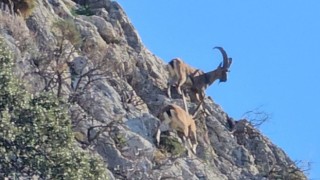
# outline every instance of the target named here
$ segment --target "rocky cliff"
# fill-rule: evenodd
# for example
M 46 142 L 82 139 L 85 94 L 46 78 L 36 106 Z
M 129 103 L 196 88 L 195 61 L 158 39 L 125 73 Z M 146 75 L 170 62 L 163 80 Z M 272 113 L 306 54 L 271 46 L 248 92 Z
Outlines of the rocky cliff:
M 291 159 L 279 148 L 257 130 L 246 119 L 235 121 L 225 112 L 209 97 L 205 99 L 204 108 L 207 114 L 200 114 L 195 118 L 199 145 L 196 154 L 191 156 L 186 155 L 185 150 L 179 141 L 173 141 L 169 144 L 156 147 L 154 137 L 159 121 L 157 115 L 164 106 L 171 103 L 182 105 L 182 100 L 176 93 L 171 100 L 166 95 L 168 76 L 166 68 L 166 63 L 144 47 L 141 39 L 123 10 L 116 1 L 106 0 L 34 0 L 31 12 L 16 15 L 13 11 L 2 6 L 0 18 L 1 24 L 0 36 L 4 39 L 7 45 L 14 53 L 16 67 L 14 73 L 23 81 L 26 88 L 29 92 L 36 94 L 42 91 L 48 91 L 53 93 L 64 102 L 68 102 L 68 108 L 72 121 L 74 135 L 78 146 L 89 152 L 97 154 L 102 157 L 108 167 L 109 179 L 208 179 L 217 180 L 278 179 L 299 180 L 307 179 Z M 187 100 L 191 113 L 195 108 L 197 103 Z

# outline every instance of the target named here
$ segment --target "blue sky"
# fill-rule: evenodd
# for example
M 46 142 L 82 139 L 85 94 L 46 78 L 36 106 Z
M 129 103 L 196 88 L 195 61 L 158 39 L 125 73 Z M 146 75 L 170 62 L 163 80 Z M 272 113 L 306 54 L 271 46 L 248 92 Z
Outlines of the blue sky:
M 301 160 L 307 162 L 312 162 L 312 168 L 309 175 L 310 179 L 320 179 L 320 120 L 319 116 L 320 90 L 320 0 L 263 0 L 227 1 L 205 0 L 200 1 L 164 0 L 142 0 L 136 1 L 118 0 L 128 15 L 141 37 L 144 44 L 157 56 L 167 62 L 175 57 L 179 57 L 194 67 L 207 71 L 214 69 L 221 62 L 221 56 L 217 50 L 213 50 L 213 46 L 223 46 L 233 61 L 227 83 L 214 84 L 207 89 L 206 94 L 210 96 L 231 116 L 236 119 L 240 119 L 245 112 L 261 106 L 260 110 L 272 114 L 272 118 L 260 127 L 261 131 L 277 145 L 283 149 L 294 160 Z

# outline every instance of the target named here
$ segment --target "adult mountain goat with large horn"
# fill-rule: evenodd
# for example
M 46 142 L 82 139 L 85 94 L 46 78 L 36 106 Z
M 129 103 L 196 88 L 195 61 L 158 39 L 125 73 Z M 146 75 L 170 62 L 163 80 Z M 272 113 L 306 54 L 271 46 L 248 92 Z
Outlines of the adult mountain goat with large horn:
M 226 51 L 221 47 L 214 47 L 214 49 L 218 49 L 222 54 L 223 60 L 215 70 L 205 73 L 199 69 L 195 69 L 190 66 L 178 58 L 176 58 L 170 61 L 168 66 L 169 74 L 169 79 L 167 93 L 171 99 L 171 86 L 175 86 L 178 93 L 184 97 L 184 94 L 181 89 L 183 85 L 184 85 L 193 92 L 194 92 L 198 101 L 200 101 L 200 106 L 204 100 L 205 94 L 204 90 L 218 79 L 221 82 L 227 82 L 227 74 L 229 71 L 230 66 L 232 62 L 232 58 L 228 58 Z

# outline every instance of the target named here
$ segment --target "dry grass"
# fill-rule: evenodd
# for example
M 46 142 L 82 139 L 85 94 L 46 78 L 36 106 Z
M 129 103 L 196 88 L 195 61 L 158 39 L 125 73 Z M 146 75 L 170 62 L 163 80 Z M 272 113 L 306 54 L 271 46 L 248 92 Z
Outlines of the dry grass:
M 33 37 L 28 28 L 24 19 L 24 17 L 15 13 L 13 8 L 8 8 L 10 7 L 2 3 L 0 5 L 0 33 L 8 34 L 9 35 L 13 37 L 15 41 L 15 43 L 20 50 L 23 51 L 27 50 L 29 47 L 30 43 L 32 43 L 32 37 Z
M 22 17 L 26 18 L 30 16 L 34 7 L 35 7 L 36 0 L 2 0 L 1 2 L 12 8 L 13 12 L 22 15 Z

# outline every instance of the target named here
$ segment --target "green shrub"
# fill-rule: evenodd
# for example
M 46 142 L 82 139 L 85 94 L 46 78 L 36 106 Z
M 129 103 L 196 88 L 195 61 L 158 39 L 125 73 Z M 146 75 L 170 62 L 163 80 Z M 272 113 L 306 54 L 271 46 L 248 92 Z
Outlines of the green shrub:
M 13 62 L 12 55 L 6 47 L 3 40 L 0 36 L 0 179 L 8 178 L 11 179 L 30 178 L 35 175 L 41 179 L 107 179 L 106 168 L 100 159 L 91 155 L 74 145 L 75 143 L 70 120 L 65 107 L 66 105 L 50 93 L 42 93 L 33 96 L 25 91 L 23 87 L 14 76 L 12 72 Z
M 81 6 L 79 8 L 75 8 L 71 10 L 71 12 L 74 16 L 77 15 L 81 15 L 90 16 L 94 15 L 94 13 L 90 8 L 88 5 L 85 5 Z
M 181 155 L 185 153 L 186 152 L 186 148 L 181 144 L 177 138 L 172 136 L 165 136 L 160 138 L 160 146 L 166 150 L 168 152 L 172 154 L 172 156 L 176 157 Z

